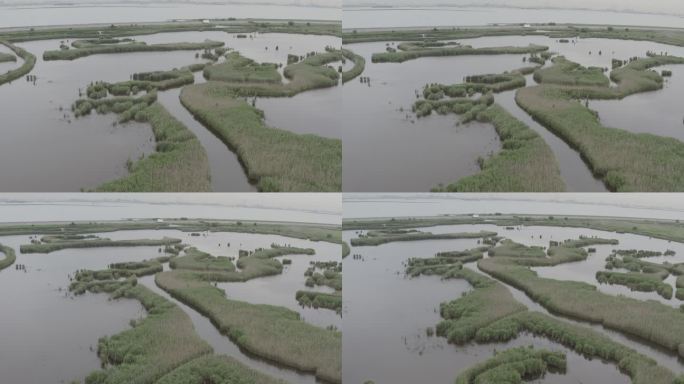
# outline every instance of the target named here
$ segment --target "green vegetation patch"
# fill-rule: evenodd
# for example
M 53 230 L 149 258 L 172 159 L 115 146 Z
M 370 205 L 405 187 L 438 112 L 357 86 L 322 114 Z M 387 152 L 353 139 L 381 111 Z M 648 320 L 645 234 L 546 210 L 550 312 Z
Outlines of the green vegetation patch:
M 117 384 L 121 383 L 152 384 L 169 372 L 185 363 L 203 355 L 211 353 L 212 348 L 195 333 L 191 319 L 180 308 L 143 286 L 137 284 L 135 277 L 124 281 L 102 280 L 99 285 L 92 285 L 90 289 L 96 292 L 110 292 L 113 298 L 126 298 L 139 300 L 148 312 L 147 317 L 132 323 L 134 328 L 109 337 L 102 337 L 98 342 L 98 352 L 103 368 L 88 375 L 85 384 Z
M 342 151 L 341 140 L 324 138 L 313 135 L 302 135 L 269 127 L 263 121 L 263 112 L 237 97 L 220 82 L 209 82 L 205 84 L 186 86 L 181 93 L 181 102 L 198 120 L 226 143 L 237 155 L 245 169 L 249 180 L 256 184 L 259 191 L 341 191 L 341 163 Z
M 656 56 L 643 59 L 634 60 L 626 66 L 615 70 L 611 74 L 611 79 L 617 83 L 618 87 L 600 86 L 567 86 L 544 83 L 539 86 L 520 89 L 516 95 L 516 101 L 526 112 L 577 150 L 596 176 L 601 178 L 610 190 L 623 192 L 634 191 L 676 191 L 684 189 L 684 175 L 676 170 L 684 168 L 684 143 L 676 139 L 649 134 L 635 134 L 620 129 L 606 127 L 602 125 L 596 113 L 577 100 L 586 99 L 618 99 L 635 93 L 662 89 L 663 79 L 657 72 L 648 70 L 654 66 L 677 63 L 684 63 L 684 59 L 670 56 Z
M 478 158 L 481 172 L 445 186 L 440 185 L 432 190 L 436 192 L 485 192 L 516 191 L 525 192 L 564 191 L 565 185 L 561 178 L 557 160 L 550 148 L 541 136 L 517 119 L 494 101 L 491 92 L 499 92 L 526 86 L 525 74 L 535 70 L 536 66 L 505 73 L 468 76 L 465 83 L 450 85 L 434 84 L 426 85 L 423 91 L 424 99 L 416 102 L 412 108 L 418 117 L 430 115 L 433 110 L 440 114 L 454 113 L 462 116 L 461 123 L 475 120 L 492 124 L 502 142 L 502 150 L 488 159 Z M 478 99 L 470 98 L 477 93 L 486 94 Z M 451 98 L 443 100 L 444 96 Z
M 568 60 L 562 56 L 553 58 L 553 65 L 548 67 L 539 69 L 534 72 L 534 78 L 536 82 L 541 83 L 568 85 L 598 86 L 607 88 L 610 84 L 609 78 L 605 76 L 603 68 L 592 67 L 586 68 L 577 63 Z
M 0 254 L 4 254 L 4 258 L 0 260 L 0 270 L 1 270 L 10 266 L 14 263 L 16 259 L 16 255 L 14 249 L 11 247 L 0 244 Z
M 479 247 L 462 251 L 438 252 L 433 258 L 410 258 L 407 263 L 406 274 L 412 277 L 423 275 L 439 275 L 448 278 L 455 274 L 461 276 L 462 264 L 476 261 L 482 258 L 484 254 L 490 247 Z
M 598 271 L 596 274 L 597 281 L 602 284 L 614 284 L 623 285 L 629 288 L 633 291 L 650 292 L 656 292 L 665 299 L 670 300 L 673 295 L 673 289 L 671 285 L 663 282 L 658 276 L 647 274 L 629 272 L 627 273 L 602 271 Z
M 286 66 L 283 71 L 284 77 L 288 79 L 289 83 L 283 83 L 275 65 L 266 63 L 259 64 L 234 52 L 227 55 L 225 62 L 207 67 L 204 71 L 205 77 L 209 80 L 218 80 L 223 86 L 222 93 L 245 97 L 291 97 L 308 90 L 333 87 L 338 85 L 340 75 L 337 70 L 327 64 L 345 59 L 342 52 L 328 47 L 326 51 L 321 53 L 311 52 L 303 60 Z
M 185 364 L 165 375 L 155 383 L 158 384 L 267 384 L 286 384 L 281 380 L 272 378 L 242 364 L 233 358 L 228 356 L 206 355 L 193 360 Z
M 548 372 L 565 372 L 567 367 L 566 356 L 561 352 L 552 352 L 544 350 L 536 350 L 530 347 L 520 347 L 499 352 L 493 357 L 482 363 L 470 368 L 459 374 L 456 380 L 456 384 L 497 383 L 520 383 L 543 377 Z
M 498 234 L 495 232 L 482 231 L 473 233 L 447 233 L 435 234 L 428 232 L 423 232 L 413 230 L 409 231 L 369 231 L 366 235 L 361 234 L 358 238 L 351 239 L 351 246 L 375 246 L 391 242 L 406 241 L 437 240 L 460 239 L 472 239 L 492 237 Z
M 10 70 L 3 74 L 0 74 L 0 85 L 7 83 L 22 77 L 27 74 L 31 72 L 35 65 L 36 61 L 36 56 L 27 51 L 0 38 L 0 44 L 7 46 L 11 50 L 19 57 L 24 61 L 22 65 L 16 69 Z
M 513 54 L 520 54 L 537 53 L 546 51 L 549 47 L 531 44 L 526 47 L 494 47 L 474 48 L 470 46 L 456 46 L 434 47 L 425 48 L 425 47 L 404 44 L 404 50 L 390 52 L 374 53 L 371 60 L 375 63 L 383 63 L 390 62 L 399 63 L 423 57 L 438 57 L 451 56 L 474 55 L 490 55 Z
M 301 290 L 296 292 L 296 299 L 300 305 L 305 307 L 322 308 L 333 310 L 340 314 L 342 310 L 342 297 L 340 293 L 332 294 L 313 291 L 305 291 Z
M 206 152 L 195 135 L 172 115 L 160 103 L 154 103 L 138 112 L 135 117 L 138 122 L 148 122 L 151 126 L 156 142 L 156 152 L 129 165 L 129 174 L 123 178 L 103 184 L 96 190 L 103 192 L 197 192 L 210 191 L 211 187 L 210 180 L 209 165 Z
M 342 53 L 345 59 L 353 62 L 353 66 L 350 70 L 342 72 L 342 82 L 345 83 L 359 76 L 364 72 L 365 68 L 365 59 L 362 55 L 355 54 L 352 50 L 342 48 Z
M 612 329 L 647 340 L 674 352 L 684 353 L 682 346 L 684 342 L 684 313 L 656 301 L 642 301 L 622 296 L 611 296 L 597 291 L 596 287 L 585 283 L 570 281 L 561 281 L 539 277 L 521 261 L 514 263 L 508 259 L 491 258 L 478 261 L 479 268 L 494 277 L 523 291 L 532 299 L 551 311 L 570 317 L 601 324 L 607 328 Z
M 170 262 L 170 267 L 174 269 L 187 269 L 205 271 L 213 270 L 230 272 L 235 271 L 235 266 L 229 257 L 221 256 L 216 257 L 192 247 L 185 249 L 185 253 L 184 256 L 173 258 Z
M 204 69 L 204 77 L 208 80 L 212 81 L 235 82 L 277 83 L 281 83 L 282 79 L 276 64 L 268 63 L 258 63 L 253 60 L 246 57 L 242 56 L 237 52 L 230 52 L 226 57 L 225 62 L 218 64 L 209 66 Z
M 542 258 L 546 257 L 546 252 L 542 247 L 534 246 L 526 246 L 508 239 L 505 239 L 497 246 L 488 251 L 489 256 L 494 257 L 538 258 Z
M 207 281 L 198 277 L 197 273 L 188 273 L 181 270 L 157 274 L 155 280 L 158 285 L 173 296 L 210 318 L 217 328 L 243 349 L 260 357 L 304 371 L 315 373 L 317 378 L 335 383 L 341 383 L 341 333 L 313 326 L 302 321 L 298 313 L 285 308 L 268 305 L 258 305 L 227 299 L 223 291 L 213 286 Z
M 304 275 L 308 278 L 305 283 L 306 287 L 322 286 L 326 286 L 335 290 L 336 291 L 341 293 L 342 289 L 342 263 L 334 262 L 315 262 L 314 261 L 310 262 L 311 266 L 306 270 Z
M 207 41 L 196 43 L 183 42 L 177 43 L 155 44 L 148 44 L 144 42 L 132 42 L 109 44 L 87 44 L 82 48 L 51 50 L 43 52 L 43 60 L 47 61 L 56 60 L 72 60 L 92 55 L 101 54 L 110 54 L 140 52 L 156 52 L 186 50 L 199 50 L 216 48 L 224 46 L 224 42 L 205 40 Z
M 161 239 L 148 239 L 126 240 L 112 240 L 104 238 L 100 238 L 88 240 L 68 240 L 56 242 L 41 243 L 39 242 L 20 246 L 20 253 L 49 253 L 65 249 L 85 248 L 106 247 L 126 247 L 149 246 L 160 246 L 171 245 L 181 243 L 181 239 L 177 239 L 165 237 Z
M 3 52 L 0 52 L 0 63 L 9 62 L 16 62 L 17 59 L 15 55 Z

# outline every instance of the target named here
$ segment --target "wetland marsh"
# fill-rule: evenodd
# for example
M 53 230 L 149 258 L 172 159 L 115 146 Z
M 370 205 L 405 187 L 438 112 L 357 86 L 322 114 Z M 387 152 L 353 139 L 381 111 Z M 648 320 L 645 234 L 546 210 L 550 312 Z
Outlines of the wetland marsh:
M 684 373 L 678 327 L 684 326 L 680 299 L 600 280 L 600 272 L 606 271 L 633 276 L 652 273 L 614 264 L 615 254 L 638 255 L 638 262 L 626 255 L 624 261 L 646 263 L 651 269 L 684 267 L 683 229 L 678 220 L 656 219 L 663 214 L 643 208 L 640 218 L 598 216 L 611 214 L 612 204 L 591 203 L 592 216 L 564 215 L 573 203 L 535 201 L 531 196 L 517 205 L 490 197 L 479 198 L 481 205 L 519 213 L 437 215 L 433 212 L 468 212 L 473 208 L 465 200 L 408 196 L 392 198 L 368 195 L 346 200 L 343 240 L 351 244 L 350 255 L 344 259 L 346 279 L 344 301 L 345 331 L 343 349 L 345 380 L 406 383 L 419 381 L 428 374 L 435 383 L 470 383 L 497 377 L 523 377 L 535 383 L 675 383 Z M 529 372 L 496 360 L 528 359 L 543 356 L 544 363 L 527 365 Z M 384 218 L 374 218 L 366 213 L 369 205 L 378 205 Z M 357 240 L 385 237 L 403 241 L 361 243 Z M 676 279 L 669 277 L 661 280 L 673 292 Z M 480 233 L 481 238 L 454 238 L 458 234 Z M 424 232 L 432 233 L 431 238 L 417 235 Z M 550 361 L 545 353 L 557 353 Z M 547 215 L 531 213 L 543 209 Z M 647 228 L 651 236 L 641 234 Z
M 421 28 L 401 25 L 354 29 L 354 21 L 374 12 L 350 10 L 343 34 L 343 47 L 366 58 L 366 66 L 358 81 L 347 82 L 342 90 L 347 120 L 344 131 L 345 139 L 344 174 L 345 192 L 380 191 L 518 192 L 681 191 L 683 115 L 678 101 L 682 88 L 675 77 L 684 55 L 682 30 L 625 26 L 542 23 L 522 26 L 518 24 Z M 488 74 L 490 80 L 521 70 L 525 82 L 482 88 L 478 81 Z M 519 144 L 525 130 L 536 132 L 542 139 L 521 149 Z M 487 106 L 464 108 L 464 104 L 489 94 L 494 98 L 482 102 Z M 451 89 L 451 93 L 428 92 L 437 85 Z M 535 168 L 533 163 L 546 165 L 556 170 Z M 438 9 L 425 9 L 426 14 L 439 13 Z M 502 115 L 497 106 L 501 107 L 512 116 Z M 581 70 L 572 69 L 567 62 L 575 63 Z M 424 107 L 431 103 L 435 107 L 427 111 Z
M 240 220 L 162 219 L 111 220 L 112 216 L 102 215 L 103 220 L 55 222 L 63 216 L 51 216 L 38 206 L 23 206 L 41 217 L 41 222 L 4 223 L 0 226 L 1 260 L 0 283 L 4 291 L 21 290 L 22 300 L 5 294 L 0 301 L 4 309 L 0 368 L 4 380 L 16 383 L 50 383 L 57 381 L 72 383 L 190 383 L 209 375 L 222 382 L 277 383 L 341 383 L 341 314 L 320 304 L 302 305 L 298 302 L 298 291 L 324 292 L 341 297 L 341 289 L 308 286 L 306 270 L 315 263 L 336 264 L 341 261 L 340 227 L 324 214 L 293 210 L 288 216 L 302 220 L 309 216 L 316 221 L 295 223 L 244 220 L 245 212 L 258 219 L 265 214 L 278 219 L 280 208 L 251 208 L 239 214 Z M 152 204 L 138 202 L 113 214 L 121 218 L 138 210 L 168 215 Z M 77 206 L 65 199 L 60 202 L 92 216 L 105 211 L 108 203 L 100 201 L 100 206 Z M 200 289 L 192 294 L 183 289 L 190 283 Z M 219 308 L 231 307 L 229 316 Z M 278 332 L 271 328 L 268 324 L 277 324 Z

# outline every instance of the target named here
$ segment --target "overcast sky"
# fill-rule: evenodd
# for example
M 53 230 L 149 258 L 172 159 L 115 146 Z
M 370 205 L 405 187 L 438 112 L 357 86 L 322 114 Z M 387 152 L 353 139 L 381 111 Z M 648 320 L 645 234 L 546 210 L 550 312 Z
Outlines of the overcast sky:
M 44 4 L 106 4 L 129 3 L 146 3 L 150 4 L 169 3 L 194 3 L 215 4 L 222 3 L 229 4 L 233 3 L 238 4 L 266 4 L 289 5 L 311 6 L 332 7 L 340 8 L 343 0 L 232 0 L 228 1 L 214 0 L 0 0 L 0 6 L 5 5 L 21 5 Z
M 653 0 L 649 1 L 641 0 L 479 0 L 481 1 L 473 0 L 344 0 L 345 6 L 350 5 L 379 6 L 426 6 L 449 5 L 458 6 L 473 5 L 484 6 L 482 5 L 520 7 L 543 8 L 580 8 L 598 10 L 626 10 L 640 12 L 674 14 L 684 14 L 684 1 L 680 0 Z

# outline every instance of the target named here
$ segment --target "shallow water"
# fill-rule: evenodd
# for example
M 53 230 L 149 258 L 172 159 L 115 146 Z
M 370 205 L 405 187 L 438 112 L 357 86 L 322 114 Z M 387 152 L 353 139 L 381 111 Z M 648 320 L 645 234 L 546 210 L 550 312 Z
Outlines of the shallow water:
M 424 84 L 434 82 L 446 84 L 461 83 L 465 75 L 498 73 L 526 66 L 522 61 L 523 55 L 474 56 L 422 58 L 401 63 L 371 63 L 371 54 L 385 51 L 387 42 L 351 44 L 348 48 L 367 58 L 366 70 L 363 75 L 371 77 L 371 87 L 356 80 L 344 85 L 344 162 L 343 179 L 346 191 L 426 191 L 440 183 L 450 183 L 479 171 L 475 160 L 497 151 L 500 145 L 493 127 L 475 122 L 454 129 L 453 124 L 459 118 L 455 116 L 432 116 L 418 120 L 410 111 L 417 90 L 421 91 Z M 631 96 L 621 101 L 590 101 L 589 107 L 597 111 L 604 125 L 639 133 L 647 132 L 658 135 L 684 139 L 680 101 L 684 86 L 677 77 L 678 66 L 672 66 L 675 76 L 668 81 L 664 90 Z M 684 48 L 649 42 L 601 39 L 574 39 L 568 44 L 543 36 L 497 36 L 457 40 L 474 47 L 545 45 L 555 52 L 583 65 L 611 68 L 613 58 L 624 60 L 634 56 L 645 57 L 647 51 L 661 52 L 684 57 Z M 526 114 L 515 102 L 515 90 L 495 95 L 496 100 L 519 119 L 541 134 L 556 156 L 568 191 L 592 192 L 607 191 L 602 182 L 594 177 L 577 152 Z M 527 86 L 535 86 L 532 76 L 528 76 Z
M 410 279 L 404 277 L 405 261 L 412 257 L 432 257 L 435 252 L 470 248 L 478 245 L 476 239 L 449 240 L 391 243 L 376 247 L 352 247 L 352 254 L 359 253 L 363 255 L 363 260 L 345 259 L 345 302 L 345 328 L 343 348 L 343 373 L 345 380 L 408 383 L 424 381 L 426 376 L 434 383 L 451 383 L 461 371 L 490 357 L 494 352 L 513 347 L 533 345 L 540 348 L 566 352 L 568 359 L 568 372 L 564 375 L 548 374 L 537 383 L 575 383 L 580 382 L 629 383 L 629 378 L 621 374 L 615 366 L 596 360 L 589 361 L 562 346 L 540 338 L 524 335 L 508 343 L 495 343 L 482 345 L 470 344 L 463 346 L 449 345 L 442 337 L 426 337 L 426 328 L 435 326 L 441 319 L 439 313 L 439 303 L 456 299 L 471 289 L 468 283 L 462 280 L 443 281 L 436 277 L 421 277 Z M 346 241 L 355 236 L 354 231 L 347 231 L 342 235 Z
M 103 269 L 112 262 L 139 261 L 160 256 L 159 247 L 141 247 L 68 249 L 46 254 L 20 254 L 19 246 L 30 242 L 29 236 L 0 237 L 0 243 L 17 249 L 17 264 L 26 264 L 27 272 L 18 271 L 12 266 L 0 272 L 0 286 L 3 292 L 21 292 L 20 297 L 6 294 L 0 296 L 0 307 L 9 308 L 0 319 L 0 341 L 4 347 L 0 351 L 0 368 L 4 379 L 19 384 L 36 384 L 81 379 L 101 365 L 96 352 L 98 337 L 119 333 L 128 328 L 130 319 L 142 317 L 146 314 L 140 304 L 133 300 L 108 300 L 106 295 L 87 294 L 72 298 L 65 291 L 69 283 L 68 276 L 80 268 Z M 198 237 L 182 232 L 170 230 L 124 231 L 98 234 L 111 239 L 133 239 L 171 237 L 181 238 L 183 242 L 215 255 L 237 256 L 239 249 L 253 249 L 259 247 L 268 247 L 273 243 L 315 248 L 318 254 L 310 259 L 339 259 L 340 251 L 339 245 L 267 235 L 227 233 L 208 233 Z M 217 353 L 228 354 L 261 371 L 293 382 L 314 383 L 314 376 L 286 369 L 243 354 L 206 319 L 193 310 L 181 304 L 181 308 L 191 317 L 198 333 L 214 347 Z M 298 280 L 303 289 L 305 278 L 302 273 L 285 273 L 284 279 L 269 279 L 251 288 L 274 292 L 274 283 L 283 292 L 270 300 L 272 304 L 293 307 Z M 328 325 L 336 321 L 342 323 L 338 316 L 330 316 L 327 310 L 293 308 L 301 313 L 306 321 Z M 144 284 L 160 294 L 154 283 L 154 276 L 139 279 Z M 254 298 L 259 296 L 242 286 L 240 299 Z
M 90 82 L 102 80 L 112 82 L 127 80 L 132 73 L 171 69 L 202 61 L 191 51 L 129 53 L 125 54 L 95 55 L 71 61 L 42 61 L 42 54 L 45 50 L 58 49 L 61 40 L 46 40 L 17 44 L 38 56 L 38 60 L 31 74 L 39 77 L 34 84 L 21 79 L 0 87 L 0 114 L 5 122 L 2 129 L 5 138 L 0 145 L 0 172 L 4 177 L 1 189 L 5 191 L 75 191 L 94 188 L 103 183 L 127 175 L 126 164 L 128 159 L 135 160 L 154 151 L 153 135 L 148 125 L 134 122 L 113 126 L 115 115 L 92 115 L 75 119 L 69 108 L 78 97 L 79 88 L 84 92 Z M 275 34 L 257 34 L 253 39 L 236 39 L 235 35 L 217 31 L 170 33 L 132 37 L 148 43 L 196 42 L 212 39 L 226 42 L 227 46 L 239 50 L 242 54 L 261 62 L 286 62 L 288 52 L 305 55 L 309 51 L 323 51 L 325 46 L 339 46 L 339 38 L 326 36 Z M 337 88 L 326 92 L 321 108 L 311 108 L 311 97 L 305 93 L 291 99 L 276 100 L 259 105 L 265 112 L 270 124 L 287 129 L 304 125 L 299 131 L 317 133 L 334 137 L 337 133 L 334 125 L 322 123 L 330 120 L 337 105 Z M 212 168 L 212 187 L 218 191 L 251 191 L 255 188 L 249 185 L 239 162 L 225 145 L 221 146 L 213 136 L 206 135 L 176 100 L 179 89 L 160 92 L 159 98 L 174 116 L 187 123 L 205 145 Z M 279 105 L 275 106 L 284 100 L 287 112 Z M 284 47 L 278 51 L 274 49 L 276 45 Z

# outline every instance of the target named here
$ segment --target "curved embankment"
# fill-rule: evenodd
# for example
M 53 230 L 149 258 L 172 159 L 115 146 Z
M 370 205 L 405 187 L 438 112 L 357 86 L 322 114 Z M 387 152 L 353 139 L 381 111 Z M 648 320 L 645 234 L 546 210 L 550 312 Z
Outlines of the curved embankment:
M 440 313 L 444 320 L 437 325 L 437 334 L 447 338 L 450 343 L 463 344 L 475 341 L 479 343 L 506 342 L 514 339 L 523 333 L 529 333 L 561 344 L 588 358 L 600 358 L 616 365 L 621 371 L 629 376 L 634 384 L 673 384 L 677 380 L 672 372 L 658 365 L 657 362 L 588 328 L 563 322 L 541 313 L 528 311 L 525 306 L 516 301 L 509 290 L 497 281 L 465 268 L 459 260 L 454 261 L 449 257 L 442 256 L 431 259 L 420 260 L 420 265 L 430 265 L 429 270 L 421 269 L 421 274 L 437 274 L 447 278 L 466 279 L 474 288 L 470 293 L 451 302 L 441 304 Z M 588 256 L 584 249 L 574 247 L 575 243 L 569 242 L 565 246 L 553 247 L 549 257 L 527 256 L 527 252 L 513 252 L 514 256 L 495 256 L 482 260 L 482 250 L 480 250 L 478 266 L 485 271 L 484 264 L 503 265 L 509 268 L 518 268 L 530 271 L 524 265 L 529 262 L 533 265 L 552 265 L 573 260 L 584 259 Z M 562 289 L 571 297 L 579 284 L 571 282 L 558 282 L 567 284 Z M 511 244 L 499 249 L 499 254 L 510 255 Z M 485 372 L 479 364 L 468 372 L 481 374 Z M 408 272 L 415 276 L 416 269 L 409 263 Z M 463 376 L 459 376 L 458 383 L 465 382 Z M 547 305 L 547 299 L 542 299 L 538 302 Z M 564 304 L 571 305 L 572 301 Z
M 264 63 L 260 64 L 235 52 L 228 53 L 224 62 L 209 66 L 204 71 L 205 78 L 209 81 L 216 81 L 223 85 L 226 93 L 231 93 L 237 96 L 252 97 L 292 97 L 302 92 L 310 90 L 333 87 L 338 85 L 340 75 L 337 70 L 327 64 L 342 60 L 344 56 L 340 50 L 329 49 L 325 52 L 312 54 L 298 62 L 287 65 L 283 71 L 283 76 L 288 79 L 289 83 L 283 83 L 282 78 L 275 64 Z
M 211 186 L 208 157 L 205 150 L 196 136 L 156 101 L 158 91 L 194 83 L 194 72 L 204 69 L 205 64 L 195 64 L 178 69 L 134 74 L 132 80 L 115 83 L 98 82 L 88 86 L 85 99 L 77 100 L 72 107 L 76 117 L 90 114 L 93 109 L 101 114 L 112 113 L 118 114 L 120 122 L 125 122 L 133 119 L 150 124 L 156 142 L 155 153 L 135 161 L 131 160 L 127 163 L 128 175 L 120 179 L 108 182 L 95 189 L 101 192 L 201 192 L 210 191 Z M 147 91 L 146 95 L 139 97 L 134 96 L 143 91 Z
M 602 179 L 611 190 L 624 192 L 633 191 L 679 191 L 684 189 L 684 143 L 678 140 L 649 134 L 636 134 L 619 129 L 603 126 L 596 113 L 577 100 L 587 99 L 618 99 L 637 93 L 662 89 L 663 81 L 661 75 L 648 69 L 656 66 L 684 62 L 684 58 L 665 56 L 655 56 L 633 61 L 625 66 L 612 71 L 610 77 L 619 86 L 610 88 L 605 77 L 594 70 L 583 68 L 562 58 L 556 58 L 552 67 L 538 72 L 537 77 L 543 82 L 539 86 L 524 88 L 517 92 L 516 101 L 521 108 L 579 152 L 594 174 Z
M 16 258 L 15 252 L 13 248 L 0 244 L 0 254 L 4 254 L 4 258 L 0 260 L 0 270 L 1 270 L 10 266 L 15 262 Z
M 14 80 L 22 77 L 27 74 L 31 72 L 35 65 L 36 61 L 36 57 L 29 52 L 4 40 L 0 39 L 0 44 L 4 45 L 13 51 L 16 55 L 24 60 L 23 64 L 18 68 L 9 71 L 4 74 L 0 74 L 0 85 L 10 82 Z
M 465 83 L 451 85 L 433 84 L 426 86 L 423 92 L 424 99 L 416 101 L 413 108 L 419 118 L 429 115 L 434 111 L 443 115 L 452 113 L 462 116 L 462 123 L 476 120 L 489 123 L 493 125 L 502 142 L 502 150 L 487 159 L 480 158 L 481 173 L 466 177 L 446 186 L 438 186 L 432 191 L 457 192 L 548 192 L 565 191 L 565 186 L 560 174 L 558 163 L 551 149 L 542 137 L 495 102 L 491 94 L 524 87 L 526 83 L 525 75 L 533 72 L 538 67 L 527 67 L 506 73 L 468 76 Z M 471 97 L 477 93 L 486 95 L 475 100 Z
M 493 55 L 538 53 L 547 51 L 549 47 L 531 44 L 527 47 L 514 47 L 510 46 L 504 47 L 495 47 L 475 48 L 468 46 L 424 47 L 416 46 L 412 45 L 403 47 L 406 49 L 390 52 L 374 53 L 371 58 L 373 63 L 399 63 L 424 57 L 440 57 L 453 56 L 476 55 Z
M 43 54 L 43 61 L 62 60 L 72 60 L 93 55 L 102 54 L 110 54 L 140 52 L 159 52 L 185 50 L 199 50 L 216 48 L 221 47 L 225 44 L 224 42 L 212 41 L 208 40 L 204 42 L 194 43 L 183 42 L 181 43 L 155 44 L 149 45 L 143 42 L 135 42 L 119 44 L 89 44 L 81 48 L 74 48 L 46 51 Z
M 180 96 L 181 102 L 193 115 L 199 121 L 216 135 L 234 151 L 243 165 L 249 179 L 262 192 L 289 191 L 320 191 L 337 192 L 341 190 L 341 161 L 342 155 L 341 140 L 324 138 L 313 135 L 301 135 L 267 126 L 263 119 L 263 113 L 235 95 L 221 83 L 212 81 L 204 84 L 188 86 L 183 88 Z
M 211 281 L 245 281 L 253 278 L 282 273 L 282 264 L 273 257 L 289 254 L 311 253 L 312 250 L 276 246 L 275 248 L 260 250 L 244 255 L 238 261 L 239 273 L 232 265 L 224 268 L 214 263 L 212 269 L 208 271 L 198 270 L 206 267 L 207 262 L 200 254 L 194 254 L 175 266 L 192 267 L 192 269 L 180 269 L 156 274 L 155 283 L 171 295 L 210 319 L 215 326 L 241 348 L 252 354 L 271 361 L 306 372 L 312 372 L 319 379 L 334 383 L 341 383 L 341 333 L 313 326 L 301 320 L 298 313 L 282 307 L 267 305 L 257 305 L 226 298 L 225 293 L 212 285 Z
M 362 74 L 365 69 L 365 58 L 355 53 L 350 50 L 344 48 L 341 50 L 344 57 L 348 60 L 352 61 L 354 65 L 350 70 L 342 72 L 342 82 L 345 83 L 357 77 Z

